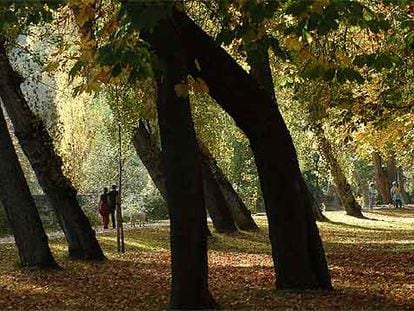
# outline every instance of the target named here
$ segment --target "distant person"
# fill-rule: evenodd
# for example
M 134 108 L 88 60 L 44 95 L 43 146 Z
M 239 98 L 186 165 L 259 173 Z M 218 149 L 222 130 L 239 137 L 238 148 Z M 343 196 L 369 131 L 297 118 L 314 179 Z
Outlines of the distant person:
M 116 185 L 112 185 L 111 187 L 111 191 L 109 193 L 109 209 L 111 217 L 112 223 L 112 227 L 115 228 L 116 226 L 115 215 L 116 207 L 118 203 L 119 197 L 119 192 L 117 191 L 117 187 Z
M 393 181 L 391 190 L 390 190 L 393 203 L 395 208 L 402 208 L 402 207 L 401 189 L 399 185 L 396 181 Z
M 372 210 L 373 210 L 373 208 L 376 203 L 376 197 L 377 193 L 375 187 L 374 188 L 374 183 L 370 183 L 369 186 L 368 192 L 369 200 L 369 209 Z
M 98 207 L 99 207 L 99 212 L 102 217 L 103 223 L 103 227 L 104 229 L 108 229 L 109 219 L 110 210 L 109 203 L 108 189 L 109 188 L 105 187 L 103 192 L 100 196 Z

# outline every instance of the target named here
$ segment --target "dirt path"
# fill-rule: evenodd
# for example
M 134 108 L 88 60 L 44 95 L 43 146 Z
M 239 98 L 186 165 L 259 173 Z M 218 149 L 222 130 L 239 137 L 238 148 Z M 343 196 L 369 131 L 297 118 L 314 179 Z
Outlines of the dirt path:
M 149 222 L 146 223 L 142 226 L 132 226 L 128 224 L 124 226 L 124 230 L 143 229 L 169 225 L 169 220 L 159 220 L 161 221 Z M 48 237 L 50 240 L 57 239 L 64 237 L 64 233 L 61 231 L 56 231 L 52 232 L 47 232 Z M 1 237 L 0 240 L 0 244 L 14 243 L 14 238 L 11 234 L 10 236 Z M 116 229 L 104 229 L 101 227 L 95 227 L 94 229 L 97 234 L 100 234 L 110 232 L 116 232 Z

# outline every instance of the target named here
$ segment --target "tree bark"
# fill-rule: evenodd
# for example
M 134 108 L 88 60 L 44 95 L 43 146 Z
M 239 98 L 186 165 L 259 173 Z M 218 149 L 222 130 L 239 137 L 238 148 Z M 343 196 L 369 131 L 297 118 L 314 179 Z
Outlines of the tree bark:
M 257 225 L 252 217 L 251 213 L 246 206 L 238 194 L 234 189 L 232 185 L 223 172 L 207 148 L 202 144 L 200 144 L 201 153 L 202 161 L 204 169 L 209 171 L 218 185 L 233 218 L 237 226 L 240 230 L 249 231 L 255 231 L 259 229 Z
M 168 20 L 161 20 L 149 38 L 149 40 L 163 64 L 157 76 L 158 95 L 157 106 L 163 156 L 165 167 L 167 199 L 170 215 L 172 282 L 170 308 L 175 309 L 211 309 L 217 306 L 208 289 L 208 273 L 206 223 L 206 215 L 203 191 L 201 167 L 195 132 L 191 116 L 190 105 L 188 96 L 177 96 L 175 86 L 186 83 L 187 73 L 184 55 L 177 37 Z
M 379 190 L 384 203 L 384 204 L 388 204 L 392 203 L 392 201 L 390 191 L 390 186 L 387 174 L 385 170 L 383 169 L 382 164 L 382 160 L 380 155 L 378 152 L 374 151 L 372 154 L 373 163 L 375 179 L 377 186 Z
M 250 74 L 258 83 L 271 97 L 275 104 L 277 104 L 276 96 L 274 89 L 274 85 L 269 59 L 269 53 L 268 48 L 265 47 L 263 42 L 260 40 L 256 42 L 256 47 L 257 51 L 255 53 L 256 57 L 248 57 L 248 62 L 250 66 Z
M 7 127 L 1 106 L 0 107 L 0 199 L 5 210 L 7 219 L 14 236 L 20 259 L 21 266 L 53 267 L 57 266 L 49 248 L 48 239 L 42 225 L 41 220 L 32 197 L 14 148 Z
M 398 179 L 397 179 L 399 183 L 401 191 L 402 199 L 405 205 L 410 203 L 410 197 L 408 193 L 406 192 L 405 187 L 405 183 L 404 172 L 402 166 L 399 166 L 397 169 L 398 175 Z
M 397 169 L 395 155 L 393 154 L 389 156 L 388 155 L 387 161 L 386 174 L 388 178 L 388 183 L 391 184 L 392 184 L 393 181 L 397 181 L 398 183 Z
M 275 94 L 274 85 L 269 59 L 269 50 L 264 44 L 263 40 L 259 40 L 255 43 L 256 49 L 254 56 L 249 56 L 249 51 L 247 57 L 250 68 L 250 74 L 257 82 L 268 94 L 272 99 L 276 106 L 277 104 L 276 96 Z M 313 205 L 312 206 L 312 210 L 314 214 L 315 219 L 320 221 L 324 221 L 328 219 L 322 214 L 320 203 L 315 199 L 307 186 L 302 189 L 306 192 L 304 195 L 308 196 Z
M 233 118 L 249 139 L 258 171 L 266 208 L 269 226 L 269 234 L 276 273 L 276 287 L 280 289 L 296 289 L 315 288 L 330 289 L 331 283 L 323 249 L 318 230 L 312 212 L 312 206 L 304 192 L 304 183 L 300 172 L 296 154 L 290 135 L 283 120 L 272 99 L 257 83 L 254 79 L 241 68 L 229 54 L 215 45 L 213 40 L 182 12 L 174 11 L 175 27 L 186 50 L 187 63 L 193 75 L 202 78 L 209 87 L 210 94 Z
M 205 205 L 212 219 L 213 225 L 216 230 L 221 233 L 228 233 L 237 231 L 233 218 L 230 212 L 229 207 L 224 197 L 221 192 L 219 187 L 208 168 L 202 161 L 202 170 L 203 182 Z M 140 122 L 134 133 L 133 139 L 133 143 L 138 155 L 143 163 L 164 199 L 166 199 L 165 175 L 161 160 L 162 154 L 157 145 L 152 143 L 149 131 L 145 127 L 144 123 Z
M 317 121 L 311 120 L 312 124 L 312 128 L 316 137 L 318 145 L 320 152 L 324 158 L 328 165 L 330 171 L 332 175 L 335 186 L 335 188 L 342 205 L 346 209 L 346 214 L 351 216 L 358 217 L 363 217 L 361 207 L 357 202 L 351 190 L 350 184 L 348 182 L 335 156 L 331 146 L 329 142 L 326 137 L 322 127 Z
M 105 258 L 88 219 L 83 212 L 76 198 L 76 191 L 69 180 L 63 175 L 61 158 L 54 151 L 52 140 L 42 121 L 34 115 L 27 103 L 20 88 L 22 79 L 13 69 L 7 57 L 4 45 L 0 42 L 0 91 L 1 96 L 8 115 L 12 121 L 17 138 L 34 171 L 43 190 L 49 199 L 65 234 L 68 245 L 70 257 L 78 259 L 101 260 Z
M 369 206 L 369 187 L 367 183 L 363 181 L 363 180 L 359 172 L 355 169 L 354 168 L 353 175 L 354 177 L 358 187 L 358 191 L 360 195 L 361 194 L 363 198 L 363 202 L 364 208 L 368 208 Z

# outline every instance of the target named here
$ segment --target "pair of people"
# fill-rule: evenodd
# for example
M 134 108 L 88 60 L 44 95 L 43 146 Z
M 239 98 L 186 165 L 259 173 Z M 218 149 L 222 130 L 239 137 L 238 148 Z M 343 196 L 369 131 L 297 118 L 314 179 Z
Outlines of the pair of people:
M 116 207 L 119 202 L 119 193 L 117 190 L 117 186 L 112 184 L 111 191 L 108 192 L 108 188 L 104 187 L 103 193 L 100 195 L 99 204 L 98 203 L 99 208 L 99 212 L 102 217 L 104 229 L 108 229 L 109 222 L 110 220 L 110 215 L 111 217 L 112 223 L 112 227 L 114 228 L 116 227 L 115 216 Z

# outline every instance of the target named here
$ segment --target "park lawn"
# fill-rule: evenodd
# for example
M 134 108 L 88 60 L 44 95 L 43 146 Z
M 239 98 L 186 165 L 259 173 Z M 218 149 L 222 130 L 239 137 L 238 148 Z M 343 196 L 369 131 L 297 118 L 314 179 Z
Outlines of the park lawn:
M 345 216 L 343 212 L 326 212 L 331 223 L 319 223 L 335 290 L 331 292 L 310 291 L 299 293 L 273 290 L 274 277 L 266 231 L 265 217 L 255 217 L 262 230 L 257 233 L 241 233 L 229 235 L 214 234 L 209 242 L 210 288 L 214 296 L 224 309 L 323 309 L 327 310 L 340 309 L 382 309 L 391 310 L 414 309 L 414 208 L 398 211 L 386 209 L 364 214 L 370 219 L 357 219 Z M 109 260 L 102 263 L 86 263 L 68 260 L 65 256 L 65 246 L 62 240 L 51 240 L 52 249 L 59 264 L 64 269 L 47 271 L 19 268 L 16 262 L 16 252 L 13 244 L 0 244 L 0 309 L 53 310 L 113 310 L 117 309 L 152 310 L 167 308 L 169 292 L 169 264 L 168 227 L 159 227 L 126 231 L 126 253 L 121 255 L 116 252 L 115 233 L 110 232 L 99 235 L 100 242 Z

